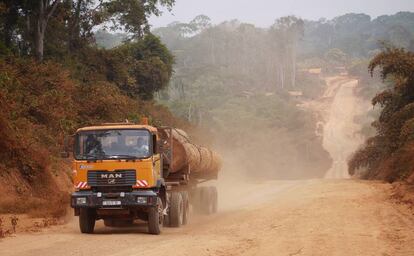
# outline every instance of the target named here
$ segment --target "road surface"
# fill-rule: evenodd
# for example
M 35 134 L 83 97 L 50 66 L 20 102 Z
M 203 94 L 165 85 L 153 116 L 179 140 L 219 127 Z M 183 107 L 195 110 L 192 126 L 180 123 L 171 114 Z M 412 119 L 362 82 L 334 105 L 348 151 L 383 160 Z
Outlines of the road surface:
M 386 184 L 349 180 L 313 180 L 307 181 L 257 183 L 249 185 L 246 193 L 241 193 L 226 209 L 213 216 L 193 218 L 189 225 L 179 229 L 167 228 L 161 236 L 147 235 L 145 226 L 138 226 L 131 228 L 105 228 L 100 222 L 94 235 L 80 235 L 75 218 L 64 226 L 56 226 L 34 234 L 19 234 L 15 237 L 3 239 L 0 243 L 0 255 L 16 256 L 37 255 L 65 255 L 88 256 L 92 255 L 109 256 L 144 255 L 148 256 L 179 255 L 303 255 L 414 255 L 414 234 L 412 230 L 414 219 L 409 209 L 404 206 L 392 203 L 389 199 L 390 186 Z M 244 205 L 244 197 L 248 202 L 255 198 L 248 195 L 250 191 L 257 190 L 259 195 L 262 187 L 266 190 L 261 199 L 255 203 Z
M 361 128 L 359 124 L 355 123 L 355 116 L 360 115 L 367 114 L 368 108 L 372 105 L 368 102 L 362 102 L 359 98 L 354 96 L 354 91 L 359 82 L 353 79 L 338 80 L 340 79 L 332 79 L 327 79 L 328 89 L 325 93 L 324 97 L 328 97 L 332 96 L 332 88 L 336 88 L 336 93 L 334 93 L 333 101 L 328 109 L 328 114 L 327 121 L 324 127 L 323 138 L 323 146 L 330 154 L 333 160 L 333 164 L 331 168 L 326 174 L 325 178 L 336 179 L 345 178 L 349 178 L 347 162 L 352 153 L 356 151 L 360 145 L 364 142 L 364 138 L 359 133 Z

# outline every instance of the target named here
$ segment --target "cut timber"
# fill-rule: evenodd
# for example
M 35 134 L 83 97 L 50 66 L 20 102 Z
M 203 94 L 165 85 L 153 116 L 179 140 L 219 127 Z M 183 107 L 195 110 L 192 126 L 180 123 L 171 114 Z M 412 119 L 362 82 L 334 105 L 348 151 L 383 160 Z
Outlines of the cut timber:
M 172 162 L 170 168 L 171 173 L 176 173 L 181 171 L 190 169 L 192 173 L 196 173 L 202 176 L 205 174 L 209 176 L 212 175 L 217 175 L 218 172 L 221 166 L 221 159 L 218 154 L 204 147 L 198 146 L 190 142 L 188 135 L 184 131 L 177 129 L 172 129 L 173 148 L 172 155 L 173 155 Z

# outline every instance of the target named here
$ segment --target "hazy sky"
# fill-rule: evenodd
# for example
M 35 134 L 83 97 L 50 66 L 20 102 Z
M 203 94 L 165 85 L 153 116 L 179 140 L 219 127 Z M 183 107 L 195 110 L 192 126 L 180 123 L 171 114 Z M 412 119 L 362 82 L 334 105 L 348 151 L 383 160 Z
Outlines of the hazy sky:
M 149 22 L 155 27 L 164 26 L 174 21 L 178 21 L 187 22 L 199 14 L 204 14 L 210 17 L 215 24 L 226 20 L 237 19 L 246 22 L 253 23 L 259 26 L 266 26 L 271 25 L 276 18 L 288 15 L 294 15 L 308 19 L 316 20 L 322 17 L 331 18 L 350 12 L 359 13 L 365 13 L 374 17 L 385 14 L 393 14 L 400 11 L 414 11 L 414 0 L 176 0 L 176 4 L 171 13 L 166 12 L 160 17 L 152 17 Z

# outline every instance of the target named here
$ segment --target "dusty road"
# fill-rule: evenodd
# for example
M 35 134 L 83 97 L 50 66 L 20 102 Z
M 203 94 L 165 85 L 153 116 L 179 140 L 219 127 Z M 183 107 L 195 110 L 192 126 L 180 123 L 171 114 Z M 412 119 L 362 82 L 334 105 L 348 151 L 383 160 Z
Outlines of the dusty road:
M 327 78 L 328 88 L 325 93 L 324 97 L 332 97 L 332 101 L 327 111 L 328 116 L 326 118 L 327 121 L 324 127 L 323 138 L 323 146 L 330 154 L 333 160 L 333 167 L 326 173 L 326 178 L 336 179 L 343 178 L 350 178 L 347 169 L 347 161 L 351 154 L 357 150 L 360 145 L 364 142 L 364 138 L 358 133 L 360 130 L 360 126 L 355 121 L 355 116 L 367 113 L 368 108 L 371 106 L 370 102 L 362 102 L 359 98 L 354 96 L 354 88 L 358 85 L 358 81 L 354 79 L 346 79 L 342 80 L 335 78 Z
M 353 152 L 355 152 L 365 139 L 359 133 L 361 128 L 359 124 L 355 122 L 355 117 L 366 114 L 372 106 L 370 101 L 364 101 L 355 95 L 355 89 L 358 84 L 357 80 L 344 76 L 333 76 L 325 78 L 327 86 L 324 93 L 320 98 L 310 101 L 306 101 L 298 106 L 312 111 L 320 121 L 316 133 L 318 136 L 322 136 L 323 142 L 323 146 L 331 155 L 333 162 L 331 169 L 326 173 L 325 178 L 330 179 L 344 179 L 349 178 L 347 167 L 347 161 Z M 319 131 L 321 126 L 323 132 Z
M 79 233 L 76 219 L 63 226 L 57 226 L 35 234 L 20 234 L 13 238 L 4 239 L 0 243 L 0 255 L 89 255 L 158 255 L 306 255 L 414 255 L 414 234 L 412 230 L 414 223 L 414 217 L 406 207 L 389 202 L 389 185 L 377 183 L 369 183 L 352 180 L 313 180 L 315 181 L 257 183 L 249 185 L 245 193 L 234 199 L 234 203 L 214 216 L 193 218 L 188 226 L 178 229 L 167 228 L 161 236 L 153 236 L 145 234 L 145 227 L 139 226 L 132 228 L 105 228 L 100 223 L 94 235 L 83 235 Z M 256 203 L 247 206 L 235 202 L 248 202 L 256 197 L 249 197 L 249 192 L 263 188 L 267 191 Z
M 390 199 L 391 193 L 390 185 L 381 183 L 360 181 L 347 179 L 345 160 L 362 140 L 354 134 L 359 128 L 354 122 L 354 116 L 362 111 L 361 106 L 353 94 L 356 80 L 335 77 L 328 79 L 328 87 L 319 101 L 303 103 L 303 107 L 314 109 L 323 117 L 323 138 L 325 147 L 331 154 L 335 164 L 325 177 L 338 179 L 298 181 L 236 182 L 235 174 L 230 174 L 218 183 L 220 198 L 220 212 L 213 216 L 194 216 L 188 225 L 179 229 L 166 228 L 161 236 L 147 235 L 145 225 L 137 225 L 131 228 L 107 228 L 99 221 L 94 235 L 81 235 L 79 231 L 76 218 L 72 218 L 68 224 L 54 227 L 32 234 L 19 234 L 14 237 L 0 240 L 0 255 L 17 256 L 39 255 L 114 256 L 144 255 L 148 256 L 179 255 L 270 255 L 323 255 L 360 255 L 405 256 L 414 255 L 414 214 L 407 206 L 397 204 Z

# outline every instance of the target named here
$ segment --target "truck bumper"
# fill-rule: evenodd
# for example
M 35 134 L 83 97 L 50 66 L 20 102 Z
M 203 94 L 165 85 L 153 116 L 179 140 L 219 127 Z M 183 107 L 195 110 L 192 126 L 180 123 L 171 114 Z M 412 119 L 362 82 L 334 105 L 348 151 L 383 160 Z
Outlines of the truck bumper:
M 148 190 L 142 190 L 144 191 L 122 192 L 112 193 L 108 193 L 88 191 L 80 191 L 72 193 L 71 198 L 71 207 L 76 209 L 83 208 L 108 209 L 124 209 L 140 207 L 151 207 L 156 206 L 157 202 L 157 195 L 154 191 Z

